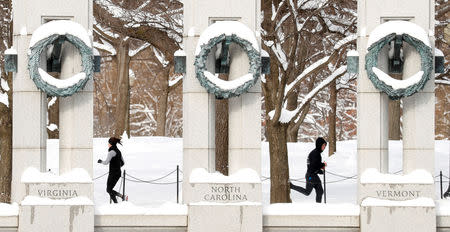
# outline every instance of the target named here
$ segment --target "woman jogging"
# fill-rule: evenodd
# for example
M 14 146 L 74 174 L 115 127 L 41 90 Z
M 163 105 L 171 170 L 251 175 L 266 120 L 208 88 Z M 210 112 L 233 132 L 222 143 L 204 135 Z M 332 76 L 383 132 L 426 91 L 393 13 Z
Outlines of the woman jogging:
M 102 161 L 100 158 L 97 162 L 105 165 L 109 165 L 109 173 L 107 181 L 107 188 L 106 190 L 110 196 L 110 197 L 114 203 L 118 203 L 117 202 L 116 196 L 123 198 L 123 195 L 114 190 L 113 189 L 116 184 L 121 176 L 121 168 L 124 164 L 124 160 L 120 151 L 117 147 L 117 144 L 122 144 L 120 139 L 112 137 L 108 140 L 108 154 L 106 160 Z

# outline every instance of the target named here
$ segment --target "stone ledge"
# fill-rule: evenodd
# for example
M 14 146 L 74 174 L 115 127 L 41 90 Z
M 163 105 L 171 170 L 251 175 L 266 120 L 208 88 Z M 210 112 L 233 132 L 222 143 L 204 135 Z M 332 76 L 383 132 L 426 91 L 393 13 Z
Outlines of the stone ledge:
M 360 228 L 360 216 L 352 215 L 263 215 L 263 224 L 264 228 L 277 227 L 277 228 L 282 227 L 294 228 L 303 227 L 309 227 L 317 229 L 322 227 L 345 228 Z
M 13 228 L 17 229 L 18 225 L 18 218 L 20 218 L 16 215 L 17 216 L 0 216 L 0 231 L 5 228 Z
M 188 217 L 187 215 L 95 215 L 95 219 L 94 221 L 95 227 L 165 227 L 187 227 L 187 223 Z

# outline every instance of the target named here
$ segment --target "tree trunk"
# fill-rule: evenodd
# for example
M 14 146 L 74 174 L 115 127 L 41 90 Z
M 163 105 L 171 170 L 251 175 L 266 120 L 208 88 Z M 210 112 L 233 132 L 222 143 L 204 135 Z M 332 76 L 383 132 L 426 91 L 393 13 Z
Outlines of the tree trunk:
M 117 98 L 117 102 L 115 116 L 115 129 L 114 136 L 119 137 L 123 134 L 126 130 L 129 138 L 129 118 L 130 98 L 129 75 L 129 66 L 130 58 L 128 54 L 129 50 L 129 43 L 126 41 L 121 40 L 121 41 L 118 47 L 118 51 L 116 56 L 117 60 L 118 68 L 118 79 Z
M 337 101 L 337 97 L 336 80 L 333 80 L 330 84 L 329 86 L 330 90 L 330 109 L 331 107 L 329 114 L 329 130 L 328 134 L 329 146 L 329 156 L 333 155 L 336 151 L 336 115 Z
M 12 162 L 12 105 L 13 101 L 12 96 L 12 73 L 0 72 L 1 73 L 0 77 L 6 81 L 9 87 L 9 92 L 2 88 L 1 89 L 7 94 L 9 107 L 3 104 L 0 104 L 0 175 L 0 202 L 10 203 L 11 199 Z M 3 27 L 8 27 L 5 34 L 2 34 L 3 38 L 3 42 L 0 46 L 1 50 L 1 54 L 9 47 L 12 45 L 12 19 L 7 26 L 3 23 Z M 12 1 L 9 0 L 3 4 L 3 13 L 8 15 L 2 15 L 3 20 L 9 19 L 10 17 L 12 6 Z M 0 65 L 1 70 L 4 70 L 3 61 Z M 5 57 L 0 54 L 1 59 Z
M 0 128 L 0 192 L 0 202 L 10 203 L 11 191 L 12 169 L 12 90 L 8 91 L 9 108 L 2 104 L 0 104 L 0 124 L 2 125 Z M 5 78 L 10 85 L 12 82 L 12 74 L 10 73 L 5 75 L 1 75 Z M 8 86 L 12 89 L 11 85 Z
M 228 99 L 222 99 L 220 100 L 216 99 L 215 102 L 215 166 L 216 170 L 224 175 L 228 175 L 228 133 Z
M 228 158 L 228 140 L 229 136 L 228 131 L 228 118 L 229 114 L 228 103 L 228 99 L 216 99 L 215 102 L 215 169 L 224 175 L 228 175 L 228 165 L 229 167 Z M 219 74 L 219 78 L 223 80 L 228 80 L 228 76 L 225 74 Z
M 161 91 L 160 96 L 158 102 L 158 106 L 156 119 L 157 125 L 156 132 L 156 136 L 166 136 L 166 124 L 168 101 L 169 89 L 169 85 L 170 69 L 166 67 L 166 71 L 164 73 L 165 76 L 162 81 Z
M 297 128 L 289 128 L 287 131 L 287 142 L 294 142 L 292 143 L 298 142 L 298 135 L 299 127 L 295 127 Z M 287 100 L 287 109 L 290 110 L 295 110 L 297 107 L 298 92 L 295 92 L 297 93 L 291 95 Z
M 273 123 L 269 122 L 267 125 L 269 146 L 270 154 L 270 175 L 271 179 L 270 202 L 271 204 L 276 203 L 290 203 L 291 201 L 290 195 L 289 178 L 289 167 L 288 163 L 287 142 L 287 136 L 286 132 L 288 124 Z
M 400 104 L 400 100 L 389 100 L 389 107 L 388 111 L 389 115 L 389 139 L 392 140 L 400 140 L 401 138 L 401 125 L 400 121 L 401 113 Z M 402 79 L 401 74 L 396 74 L 390 73 L 391 76 L 396 79 Z

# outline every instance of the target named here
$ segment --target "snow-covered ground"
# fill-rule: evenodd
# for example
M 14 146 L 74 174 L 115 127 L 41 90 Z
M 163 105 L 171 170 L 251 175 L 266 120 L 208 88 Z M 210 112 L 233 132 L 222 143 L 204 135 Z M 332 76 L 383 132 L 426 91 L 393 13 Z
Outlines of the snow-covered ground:
M 123 151 L 126 164 L 124 167 L 129 175 L 145 181 L 157 179 L 175 170 L 178 164 L 182 170 L 182 139 L 158 137 L 134 137 L 129 140 L 124 141 L 124 147 L 118 147 Z M 176 203 L 176 171 L 167 177 L 157 181 L 156 184 L 126 181 L 126 193 L 129 197 L 129 201 L 139 206 L 146 207 L 159 207 L 168 202 Z M 350 177 L 356 175 L 357 160 L 356 155 L 356 141 L 344 141 L 337 144 L 337 153 L 331 157 L 324 157 L 328 164 L 328 171 L 343 176 Z M 345 178 L 327 174 L 327 203 L 356 203 L 356 179 L 341 180 Z M 288 143 L 289 157 L 289 171 L 292 179 L 303 179 L 306 167 L 306 156 L 314 147 L 314 143 Z M 436 170 L 434 175 L 438 175 L 440 169 L 447 177 L 449 172 L 450 141 L 436 141 Z M 108 169 L 105 165 L 97 164 L 97 159 L 105 159 L 107 152 L 107 139 L 94 139 L 94 178 L 107 173 Z M 389 146 L 390 158 L 390 172 L 394 173 L 402 170 L 402 145 L 401 141 L 390 141 Z M 95 204 L 98 206 L 110 203 L 106 191 L 106 185 L 107 175 L 95 180 Z M 49 147 L 48 168 L 57 173 L 58 159 L 57 154 L 58 142 L 54 140 L 48 140 Z M 262 142 L 262 177 L 269 177 L 269 151 L 268 143 Z M 307 197 L 292 190 L 291 196 L 294 203 L 307 202 L 314 202 L 315 194 L 313 193 Z M 263 203 L 268 205 L 270 197 L 270 180 L 264 180 L 263 185 Z M 436 196 L 439 196 L 439 183 L 436 183 Z M 449 183 L 444 183 L 444 192 L 447 188 Z M 121 184 L 117 183 L 116 190 L 118 190 Z M 303 182 L 293 182 L 304 186 Z M 324 150 L 324 154 L 328 154 L 328 150 Z M 180 172 L 180 179 L 183 177 Z

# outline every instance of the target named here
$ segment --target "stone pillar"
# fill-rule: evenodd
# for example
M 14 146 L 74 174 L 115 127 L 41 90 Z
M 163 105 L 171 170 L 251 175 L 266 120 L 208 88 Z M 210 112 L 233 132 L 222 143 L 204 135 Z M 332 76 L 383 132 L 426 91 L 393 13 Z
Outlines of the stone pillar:
M 13 32 L 14 36 L 14 46 L 18 51 L 18 71 L 13 78 L 13 180 L 12 184 L 13 200 L 20 203 L 18 231 L 61 231 L 65 232 L 88 231 L 94 231 L 94 219 L 92 169 L 93 105 L 93 87 L 92 80 L 86 85 L 85 89 L 70 97 L 61 98 L 60 110 L 61 114 L 60 123 L 60 172 L 68 175 L 49 178 L 48 174 L 34 173 L 38 171 L 29 168 L 36 168 L 46 172 L 47 106 L 46 94 L 37 89 L 30 77 L 27 67 L 28 61 L 27 53 L 30 40 L 34 31 L 43 24 L 52 20 L 71 20 L 80 24 L 87 30 L 92 33 L 93 14 L 93 3 L 89 0 L 69 0 L 65 1 L 51 0 L 30 1 L 26 0 L 13 0 L 14 16 Z M 72 45 L 63 46 L 61 76 L 67 78 L 81 70 L 81 59 L 77 50 Z M 45 51 L 41 58 L 41 68 L 46 69 Z M 84 168 L 86 172 L 80 170 L 68 173 L 75 168 Z M 58 215 L 58 222 L 47 215 Z
M 188 232 L 212 231 L 222 232 L 253 231 L 262 231 L 262 218 L 260 170 L 261 156 L 260 148 L 261 140 L 261 85 L 257 84 L 248 92 L 239 97 L 229 98 L 229 171 L 230 177 L 221 177 L 221 181 L 217 182 L 217 175 L 207 173 L 215 171 L 215 95 L 207 93 L 196 78 L 194 62 L 195 58 L 195 51 L 199 37 L 208 26 L 217 21 L 239 21 L 256 32 L 259 26 L 260 1 L 256 0 L 247 1 L 233 0 L 187 0 L 184 5 L 184 46 L 186 54 L 186 74 L 183 81 L 183 180 L 183 203 L 188 204 L 189 210 Z M 237 46 L 232 44 L 230 48 L 230 66 L 229 81 L 248 73 L 248 61 L 247 54 Z M 243 175 L 238 171 L 249 167 L 255 171 L 243 170 L 254 177 L 251 182 L 240 183 L 234 175 Z M 214 73 L 215 64 L 214 51 L 211 51 L 207 65 L 209 72 Z M 201 182 L 190 176 L 204 177 Z
M 370 34 L 378 25 L 393 20 L 405 20 L 416 24 L 428 32 L 434 32 L 434 1 L 408 0 L 358 0 L 358 51 L 360 56 L 358 86 L 358 201 L 361 205 L 361 231 L 436 231 L 436 221 L 434 201 L 434 180 L 432 176 L 434 172 L 434 73 L 423 90 L 409 97 L 403 98 L 403 177 L 397 177 L 385 174 L 388 170 L 388 99 L 386 93 L 381 93 L 376 89 L 368 78 L 365 68 L 365 56 L 367 52 L 367 44 Z M 403 74 L 403 80 L 418 72 L 420 68 L 420 55 L 404 41 L 403 46 L 404 61 Z M 378 63 L 378 68 L 388 74 L 388 62 L 387 47 L 380 52 Z M 410 215 L 420 219 L 404 222 L 400 219 Z M 425 178 L 412 182 L 411 177 L 419 173 Z M 430 33 L 431 46 L 434 47 L 434 36 Z M 364 174 L 370 168 L 375 168 L 379 172 L 372 170 Z

